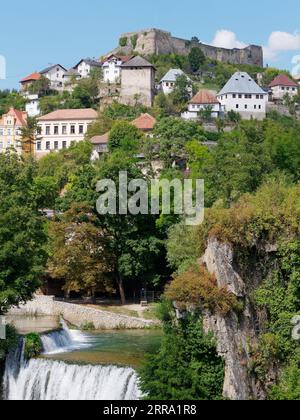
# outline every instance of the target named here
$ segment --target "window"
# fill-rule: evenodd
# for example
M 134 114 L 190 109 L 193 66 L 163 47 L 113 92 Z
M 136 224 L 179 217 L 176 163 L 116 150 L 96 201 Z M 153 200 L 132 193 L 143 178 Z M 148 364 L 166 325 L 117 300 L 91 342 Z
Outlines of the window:
M 65 135 L 67 134 L 67 126 L 65 125 L 63 126 L 62 127 L 62 134 Z
M 36 145 L 36 147 L 37 151 L 41 151 L 41 143 L 39 140 Z
M 59 133 L 59 126 L 54 126 L 54 135 L 58 135 Z
M 284 91 L 286 89 L 283 87 L 281 87 L 281 90 Z
M 254 109 L 256 110 L 257 109 L 257 105 L 254 105 Z
M 62 143 L 62 148 L 65 149 L 67 148 L 67 143 L 68 142 L 64 141 Z
M 83 125 L 79 125 L 79 134 L 83 134 L 84 132 L 84 126 Z
M 236 98 L 236 94 L 233 94 L 233 98 L 235 99 Z
M 248 105 L 246 103 L 245 105 L 245 109 L 248 109 Z
M 50 150 L 50 141 L 47 141 L 46 144 L 46 150 Z
M 71 125 L 71 129 L 70 130 L 71 134 L 75 134 L 75 126 L 73 125 Z
M 240 94 L 238 96 L 240 100 L 242 98 L 242 94 Z
M 236 105 L 236 109 L 239 109 L 239 105 L 237 103 Z
M 259 107 L 260 111 L 262 108 L 260 104 Z
M 57 149 L 58 151 L 59 145 L 58 141 L 55 141 L 54 144 L 54 148 L 56 151 Z
M 264 95 L 260 95 L 260 99 L 264 99 Z
M 46 135 L 50 135 L 50 126 L 46 126 Z
M 259 99 L 259 95 L 256 95 L 256 99 Z

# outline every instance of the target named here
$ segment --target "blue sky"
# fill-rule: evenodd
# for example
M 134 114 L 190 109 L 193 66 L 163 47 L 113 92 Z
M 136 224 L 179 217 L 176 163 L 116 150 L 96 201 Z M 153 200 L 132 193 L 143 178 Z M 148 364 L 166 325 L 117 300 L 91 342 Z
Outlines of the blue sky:
M 188 39 L 196 35 L 204 42 L 228 45 L 258 44 L 266 46 L 266 63 L 291 70 L 292 66 L 291 61 L 293 56 L 300 55 L 300 0 L 286 0 L 279 8 L 277 0 L 254 0 L 250 1 L 216 0 L 212 1 L 202 0 L 153 0 L 149 1 L 133 0 L 62 0 L 55 2 L 44 2 L 40 0 L 14 0 L 13 4 L 7 1 L 1 5 L 0 46 L 0 55 L 5 57 L 7 65 L 7 80 L 0 80 L 0 89 L 17 87 L 20 79 L 34 71 L 38 71 L 51 64 L 59 63 L 69 68 L 76 64 L 82 57 L 99 57 L 118 45 L 119 35 L 124 32 L 153 27 L 171 31 L 174 35 Z

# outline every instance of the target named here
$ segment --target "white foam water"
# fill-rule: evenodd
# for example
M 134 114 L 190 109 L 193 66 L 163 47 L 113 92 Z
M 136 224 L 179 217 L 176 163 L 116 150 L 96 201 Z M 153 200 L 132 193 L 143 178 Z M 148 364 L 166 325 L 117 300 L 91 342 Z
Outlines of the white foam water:
M 54 361 L 39 359 L 33 359 L 24 363 L 17 369 L 7 361 L 4 383 L 5 396 L 7 400 L 39 400 L 50 401 L 54 400 L 71 401 L 77 400 L 90 401 L 95 400 L 99 401 L 104 400 L 138 400 L 140 396 L 137 376 L 134 370 L 130 368 L 122 368 L 114 366 L 95 366 L 89 365 L 85 366 L 75 365 L 70 365 L 63 362 Z
M 132 368 L 112 366 L 68 364 L 64 362 L 42 359 L 33 359 L 26 361 L 24 357 L 24 340 L 20 339 L 18 348 L 7 356 L 3 383 L 4 399 L 9 400 L 89 400 L 137 400 L 141 398 L 136 372 Z M 61 330 L 41 336 L 45 355 L 56 354 L 83 348 L 91 345 L 88 336 L 78 331 L 69 329 L 63 320 Z
M 43 351 L 45 355 L 53 355 L 68 352 L 85 348 L 89 347 L 91 343 L 90 338 L 79 330 L 73 330 L 69 329 L 65 321 L 61 319 L 61 323 L 62 329 L 60 330 L 41 335 L 41 338 L 43 346 Z

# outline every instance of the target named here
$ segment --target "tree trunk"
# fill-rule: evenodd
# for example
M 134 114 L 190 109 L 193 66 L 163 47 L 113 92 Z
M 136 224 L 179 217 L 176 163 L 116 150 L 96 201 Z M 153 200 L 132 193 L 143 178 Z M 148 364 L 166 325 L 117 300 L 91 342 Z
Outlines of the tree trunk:
M 126 299 L 124 287 L 123 280 L 121 275 L 119 275 L 118 280 L 118 284 L 121 300 L 121 304 L 124 305 L 126 304 Z

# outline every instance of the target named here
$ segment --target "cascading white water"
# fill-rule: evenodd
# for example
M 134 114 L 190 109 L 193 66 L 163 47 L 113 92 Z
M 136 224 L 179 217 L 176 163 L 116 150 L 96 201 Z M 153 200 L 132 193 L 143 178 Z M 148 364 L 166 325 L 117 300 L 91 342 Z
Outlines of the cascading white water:
M 129 368 L 121 368 L 113 366 L 88 366 L 71 365 L 61 362 L 38 359 L 32 359 L 27 363 L 23 363 L 15 377 L 14 370 L 7 366 L 7 371 L 5 375 L 4 382 L 5 395 L 7 400 L 61 400 L 65 401 L 80 400 L 90 401 L 95 400 L 138 400 L 140 396 L 137 377 L 133 369 Z
M 141 396 L 138 386 L 137 375 L 133 369 L 114 366 L 73 365 L 62 362 L 43 359 L 32 359 L 28 362 L 24 358 L 24 340 L 20 339 L 18 348 L 7 356 L 4 378 L 4 399 L 9 400 L 105 400 L 138 400 Z M 88 337 L 79 331 L 69 330 L 66 324 L 62 321 L 62 330 L 41 336 L 44 348 L 44 354 L 55 354 L 85 347 L 89 345 Z
M 63 319 L 60 320 L 62 328 L 63 329 L 42 335 L 41 338 L 43 345 L 44 354 L 50 355 L 67 352 L 75 350 L 84 348 L 89 346 L 89 338 L 80 331 L 78 330 L 73 330 L 69 329 L 67 325 Z

